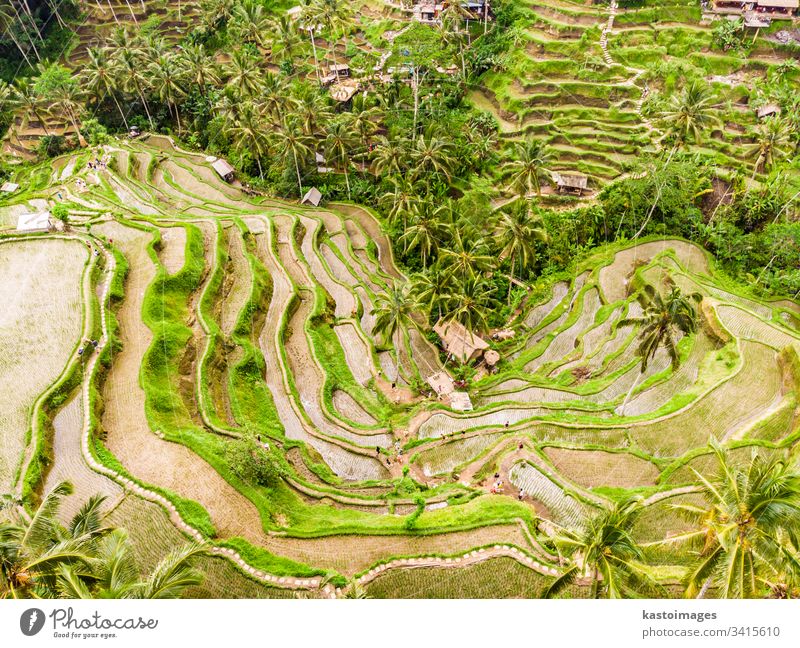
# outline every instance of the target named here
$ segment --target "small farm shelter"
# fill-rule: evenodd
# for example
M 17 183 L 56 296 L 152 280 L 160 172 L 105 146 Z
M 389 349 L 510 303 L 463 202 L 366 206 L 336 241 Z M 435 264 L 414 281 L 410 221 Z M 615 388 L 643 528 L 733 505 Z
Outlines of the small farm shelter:
M 129 133 L 129 137 L 133 139 L 138 138 L 141 134 L 140 129 L 138 126 L 134 125 L 130 127 Z
M 320 191 L 316 188 L 311 188 L 306 193 L 302 199 L 301 204 L 305 204 L 310 205 L 317 207 L 320 203 L 322 199 L 322 195 Z
M 350 76 L 350 66 L 347 64 L 334 64 L 329 67 L 328 71 L 329 75 L 335 76 L 339 78 L 346 78 Z
M 455 387 L 452 378 L 447 373 L 442 371 L 434 374 L 427 378 L 427 382 L 438 396 L 449 395 L 455 391 Z
M 473 407 L 468 392 L 454 391 L 450 396 L 450 405 L 453 410 L 462 411 L 472 411 Z
M 776 104 L 767 104 L 758 109 L 757 114 L 758 118 L 762 120 L 768 117 L 773 116 L 779 116 L 781 113 L 781 108 Z
M 220 158 L 211 163 L 213 168 L 221 178 L 227 182 L 231 182 L 234 178 L 235 170 L 227 161 Z
M 38 231 L 48 231 L 50 228 L 50 216 L 48 211 L 33 213 L 23 214 L 18 218 L 17 231 L 33 232 Z
M 15 183 L 9 182 L 5 182 L 0 187 L 0 191 L 7 193 L 12 193 L 19 189 L 19 185 Z
M 336 101 L 340 103 L 346 103 L 359 91 L 359 83 L 350 81 L 352 82 L 342 82 L 334 84 L 330 89 L 330 96 Z
M 482 356 L 484 351 L 489 348 L 488 343 L 478 336 L 468 330 L 461 324 L 457 322 L 446 322 L 439 320 L 433 329 L 440 338 L 445 351 L 450 355 L 462 362 L 467 362 L 478 359 Z
M 577 174 L 562 174 L 553 172 L 553 177 L 558 193 L 571 193 L 577 195 L 583 195 L 583 192 L 588 190 L 588 177 Z

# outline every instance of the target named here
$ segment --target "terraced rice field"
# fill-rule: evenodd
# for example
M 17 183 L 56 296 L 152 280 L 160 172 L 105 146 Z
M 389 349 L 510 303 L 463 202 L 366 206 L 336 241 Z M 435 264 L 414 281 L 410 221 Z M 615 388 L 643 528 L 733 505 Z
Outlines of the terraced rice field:
M 617 2 L 586 2 L 582 0 L 521 0 L 518 5 L 528 27 L 518 36 L 522 43 L 511 52 L 502 69 L 486 74 L 468 96 L 475 107 L 494 116 L 505 139 L 514 140 L 532 134 L 547 141 L 553 153 L 552 171 L 585 174 L 592 194 L 612 180 L 629 175 L 641 160 L 656 152 L 667 127 L 657 111 L 680 89 L 671 70 L 680 69 L 679 77 L 706 79 L 716 94 L 720 123 L 705 134 L 696 147 L 699 153 L 720 169 L 754 174 L 753 159 L 747 154 L 755 139 L 753 133 L 757 120 L 749 101 L 758 99 L 757 84 L 772 75 L 785 58 L 772 44 L 753 35 L 755 50 L 749 57 L 732 56 L 714 44 L 714 27 L 701 21 L 700 3 L 684 0 L 667 0 L 634 8 L 620 8 Z
M 191 534 L 204 538 L 216 553 L 205 561 L 210 577 L 194 596 L 292 596 L 297 588 L 314 596 L 335 596 L 345 577 L 358 577 L 374 596 L 445 596 L 454 593 L 485 596 L 535 596 L 559 571 L 541 544 L 556 526 L 577 526 L 611 502 L 608 490 L 651 494 L 692 483 L 687 465 L 712 436 L 724 443 L 788 445 L 797 429 L 797 378 L 790 370 L 800 337 L 780 316 L 795 309 L 793 302 L 764 303 L 717 286 L 705 253 L 686 242 L 668 239 L 600 251 L 509 323 L 515 338 L 495 345 L 503 356 L 497 372 L 473 380 L 468 387 L 475 409 L 462 414 L 409 385 L 441 369 L 443 357 L 413 328 L 396 335 L 399 347 L 377 348 L 371 313 L 376 294 L 405 277 L 393 260 L 390 243 L 372 214 L 358 207 L 333 204 L 313 210 L 249 195 L 215 178 L 204 156 L 177 149 L 164 137 L 107 146 L 116 161 L 79 196 L 74 177 L 90 178 L 80 155 L 54 161 L 47 188 L 22 192 L 0 210 L 4 224 L 27 205 L 45 206 L 59 190 L 74 204 L 73 228 L 63 235 L 6 236 L 0 243 L 0 286 L 7 308 L 2 318 L 5 394 L 2 478 L 17 489 L 35 466 L 45 466 L 35 485 L 42 492 L 64 477 L 77 483 L 69 510 L 90 493 L 104 493 L 114 522 L 128 529 L 147 561 Z M 682 364 L 676 369 L 659 353 L 643 375 L 638 368 L 635 325 L 621 323 L 643 311 L 627 287 L 643 277 L 668 275 L 700 292 L 730 338 L 726 343 L 703 330 L 680 341 Z M 283 478 L 268 487 L 243 481 L 226 460 L 227 445 L 250 433 L 274 451 Z M 33 405 L 64 371 L 84 368 L 43 429 L 31 425 Z M 639 531 L 642 538 L 662 537 L 680 526 L 655 496 Z M 108 368 L 100 373 L 75 354 L 76 345 L 85 337 L 97 338 Z M 21 364 L 35 362 L 47 371 L 27 372 Z M 664 564 L 682 562 L 665 552 Z M 90 387 L 102 398 L 88 400 Z M 366 247 L 374 240 L 377 259 Z

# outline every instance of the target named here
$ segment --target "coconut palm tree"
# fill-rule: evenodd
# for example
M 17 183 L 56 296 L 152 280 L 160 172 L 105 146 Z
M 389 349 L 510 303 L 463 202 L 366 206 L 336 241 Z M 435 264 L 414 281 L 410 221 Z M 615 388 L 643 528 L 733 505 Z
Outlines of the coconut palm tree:
M 784 120 L 776 117 L 772 117 L 765 120 L 754 133 L 755 142 L 747 152 L 749 157 L 755 158 L 753 178 L 759 170 L 768 171 L 773 165 L 776 158 L 781 158 L 787 155 L 790 143 L 790 128 Z
M 688 544 L 695 547 L 697 559 L 686 577 L 686 597 L 703 597 L 708 587 L 715 587 L 719 596 L 726 598 L 749 598 L 795 592 L 800 585 L 800 565 L 798 561 L 797 530 L 800 526 L 800 474 L 792 464 L 777 453 L 767 458 L 755 450 L 748 463 L 736 464 L 732 453 L 713 441 L 710 447 L 719 465 L 718 473 L 709 479 L 695 471 L 705 505 L 676 505 L 694 524 L 694 530 L 654 544 Z
M 372 152 L 372 158 L 373 172 L 377 177 L 400 175 L 407 167 L 407 153 L 406 149 L 399 140 L 381 135 Z
M 259 67 L 256 57 L 243 48 L 237 48 L 233 52 L 228 68 L 229 74 L 226 85 L 234 90 L 240 98 L 253 98 L 259 95 L 262 88 L 262 72 Z
M 49 112 L 67 116 L 75 132 L 81 147 L 86 147 L 87 143 L 83 135 L 80 130 L 78 122 L 85 109 L 84 96 L 83 92 L 77 83 L 72 82 L 58 85 L 50 97 L 50 101 Z
M 207 86 L 217 86 L 220 81 L 217 66 L 212 56 L 209 55 L 202 43 L 188 44 L 181 49 L 178 60 L 186 76 L 187 80 L 199 88 L 203 97 L 207 97 Z
M 414 177 L 419 178 L 426 174 L 443 176 L 450 182 L 452 169 L 455 161 L 452 155 L 450 143 L 446 140 L 433 135 L 427 136 L 420 134 L 415 141 L 413 146 L 410 150 L 410 156 L 413 166 Z
M 263 170 L 261 160 L 267 153 L 269 149 L 269 137 L 265 128 L 263 118 L 255 104 L 250 100 L 241 105 L 236 118 L 226 123 L 226 127 L 223 129 L 225 134 L 232 142 L 236 151 L 240 154 L 249 152 L 255 160 L 259 170 L 259 177 L 263 180 Z
M 327 125 L 327 133 L 324 142 L 326 159 L 330 161 L 340 169 L 343 169 L 345 177 L 348 197 L 348 201 L 351 196 L 351 192 L 349 180 L 349 169 L 351 165 L 350 154 L 357 142 L 352 127 L 352 120 L 345 117 L 343 117 L 332 122 Z
M 237 4 L 236 0 L 201 0 L 201 15 L 203 23 L 208 30 L 213 31 L 221 28 L 229 21 Z
M 14 26 L 18 15 L 14 6 L 10 3 L 6 4 L 0 4 L 0 32 L 9 37 L 29 67 L 33 68 L 33 64 L 28 55 L 27 49 L 23 45 L 17 36 Z M 36 54 L 37 60 L 40 60 L 34 42 L 29 41 Z
M 540 218 L 534 216 L 529 203 L 523 200 L 518 200 L 508 206 L 500 212 L 496 228 L 496 239 L 499 245 L 501 259 L 509 259 L 511 266 L 511 277 L 514 278 L 514 273 L 518 270 L 518 277 L 532 266 L 535 259 L 536 252 L 535 243 L 547 241 L 547 233 Z M 510 280 L 507 299 L 510 305 L 512 284 Z
M 22 77 L 18 77 L 14 81 L 11 91 L 10 99 L 8 101 L 9 105 L 27 112 L 31 112 L 41 124 L 46 135 L 50 136 L 47 125 L 40 112 L 42 104 L 42 98 L 38 91 L 34 80 Z
M 642 549 L 633 538 L 633 529 L 642 509 L 634 500 L 622 501 L 590 518 L 583 527 L 572 529 L 561 528 L 550 542 L 568 568 L 543 593 L 543 598 L 551 598 L 560 594 L 570 585 L 588 580 L 591 598 L 630 598 L 642 592 L 656 590 L 657 586 L 644 568 Z
M 396 334 L 404 328 L 417 326 L 413 316 L 416 303 L 412 297 L 409 285 L 400 286 L 393 284 L 386 292 L 377 295 L 374 309 L 370 312 L 375 318 L 374 333 L 382 338 L 384 345 L 395 339 Z M 396 348 L 399 348 L 399 344 L 395 343 Z
M 45 495 L 41 503 L 30 517 L 20 509 L 0 512 L 0 598 L 52 597 L 55 583 L 62 566 L 73 564 L 88 564 L 91 551 L 90 543 L 101 533 L 97 513 L 102 498 L 90 499 L 73 518 L 66 529 L 58 522 L 57 515 L 60 504 L 64 497 L 72 493 L 72 485 L 63 481 Z
M 685 145 L 690 136 L 697 143 L 705 130 L 720 123 L 716 115 L 716 97 L 707 86 L 696 80 L 685 87 L 681 93 L 673 96 L 668 107 L 661 116 L 667 125 L 667 136 L 674 135 L 676 139 L 676 146 Z
M 408 218 L 413 211 L 413 207 L 420 199 L 420 186 L 409 175 L 404 175 L 390 176 L 389 180 L 393 188 L 381 197 L 380 201 L 387 210 L 387 217 L 390 223 L 394 224 L 401 218 L 403 222 L 403 229 L 405 230 Z
M 448 235 L 447 226 L 437 217 L 435 205 L 431 199 L 423 199 L 412 206 L 410 223 L 406 226 L 399 240 L 403 244 L 403 248 L 407 253 L 418 248 L 424 268 L 426 268 L 430 259 L 435 257 L 439 247 Z
M 179 134 L 182 130 L 178 101 L 187 94 L 183 84 L 183 70 L 175 54 L 166 54 L 158 57 L 149 67 L 151 82 L 155 93 L 161 101 L 167 104 L 171 113 L 176 119 Z
M 61 597 L 79 599 L 179 599 L 187 588 L 202 583 L 203 575 L 193 567 L 194 560 L 206 552 L 202 545 L 190 544 L 174 550 L 164 557 L 146 577 L 142 578 L 126 530 L 116 528 L 99 540 L 90 560 L 85 563 L 60 566 L 55 586 Z
M 530 137 L 523 142 L 516 143 L 512 157 L 502 165 L 501 171 L 509 177 L 508 188 L 521 196 L 529 196 L 535 193 L 541 196 L 541 181 L 550 177 L 550 172 L 547 168 L 553 158 L 549 149 L 543 141 Z
M 481 238 L 472 239 L 466 236 L 458 226 L 452 229 L 452 237 L 450 245 L 440 250 L 440 258 L 450 273 L 459 281 L 463 282 L 469 279 L 473 279 L 478 275 L 490 269 L 495 264 L 495 257 L 491 254 L 485 239 Z
M 145 95 L 145 91 L 148 87 L 148 81 L 144 73 L 144 51 L 140 44 L 134 40 L 130 45 L 124 42 L 121 46 L 113 47 L 112 64 L 113 74 L 118 80 L 115 85 L 138 97 L 141 101 L 149 122 L 151 129 L 155 128 L 154 124 Z M 120 30 L 117 34 L 127 39 L 128 32 Z
M 269 42 L 272 59 L 279 60 L 283 63 L 291 63 L 294 59 L 297 48 L 300 43 L 300 37 L 298 33 L 298 23 L 284 13 L 269 19 L 268 33 L 271 37 Z
M 299 195 L 302 199 L 303 193 L 301 171 L 301 163 L 311 156 L 311 140 L 304 132 L 298 119 L 292 116 L 287 116 L 278 123 L 271 134 L 274 142 L 273 148 L 285 164 L 293 164 L 298 185 Z
M 116 96 L 116 80 L 111 65 L 108 48 L 101 48 L 89 47 L 87 51 L 87 61 L 82 64 L 79 77 L 81 83 L 88 93 L 94 96 L 95 100 L 99 105 L 108 95 L 112 98 L 126 129 L 128 128 L 128 122 L 125 114 Z
M 686 295 L 675 285 L 665 297 L 651 285 L 647 284 L 643 289 L 644 312 L 641 317 L 624 319 L 618 326 L 624 326 L 632 324 L 641 326 L 637 354 L 641 361 L 641 374 L 646 371 L 649 362 L 660 348 L 665 348 L 672 362 L 673 368 L 677 368 L 680 360 L 677 350 L 676 334 L 689 335 L 697 330 L 697 312 L 693 302 L 700 302 L 702 297 L 698 292 Z
M 443 317 L 444 311 L 448 309 L 448 305 L 451 300 L 454 287 L 454 282 L 451 274 L 442 268 L 441 263 L 435 263 L 422 272 L 412 276 L 411 295 L 417 305 L 424 309 L 430 314 L 435 312 L 437 321 Z
M 264 35 L 269 32 L 270 23 L 264 5 L 256 0 L 240 0 L 234 7 L 229 23 L 229 29 L 232 34 L 239 42 L 253 43 L 261 48 L 264 44 Z
M 352 127 L 355 132 L 359 134 L 361 144 L 364 150 L 368 149 L 370 145 L 370 140 L 377 130 L 377 124 L 382 122 L 383 112 L 379 106 L 370 104 L 370 100 L 367 94 L 357 94 L 352 98 L 350 113 L 352 116 Z
M 466 327 L 468 331 L 481 331 L 489 328 L 489 316 L 496 303 L 493 297 L 497 287 L 490 281 L 481 275 L 476 275 L 459 282 L 455 286 L 450 299 L 450 310 L 444 319 L 458 321 Z

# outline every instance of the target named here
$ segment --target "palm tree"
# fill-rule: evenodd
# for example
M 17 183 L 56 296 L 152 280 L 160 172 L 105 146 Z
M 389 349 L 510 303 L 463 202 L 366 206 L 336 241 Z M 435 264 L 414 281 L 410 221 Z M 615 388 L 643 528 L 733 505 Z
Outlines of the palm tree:
M 426 270 L 413 276 L 410 294 L 417 304 L 431 314 L 435 311 L 437 315 L 437 321 L 441 319 L 451 300 L 454 287 L 454 282 L 451 274 L 443 269 L 441 263 L 435 263 Z
M 240 42 L 253 43 L 259 46 L 264 46 L 264 35 L 269 32 L 270 23 L 263 4 L 255 0 L 240 0 L 234 7 L 229 24 L 229 30 Z
M 25 598 L 33 596 L 44 597 L 53 591 L 54 584 L 62 566 L 72 564 L 88 564 L 90 556 L 90 542 L 100 533 L 97 511 L 102 499 L 98 498 L 90 499 L 73 518 L 66 529 L 57 520 L 57 512 L 63 498 L 72 493 L 72 486 L 67 482 L 62 482 L 45 495 L 36 511 L 30 516 L 21 511 L 6 513 L 0 519 L 0 597 Z
M 189 544 L 173 551 L 160 561 L 147 577 L 142 579 L 127 533 L 124 529 L 114 529 L 99 541 L 93 555 L 87 563 L 75 565 L 61 565 L 55 587 L 62 597 L 80 599 L 179 599 L 187 588 L 202 583 L 203 575 L 193 567 L 194 559 L 206 553 L 202 545 Z
M 207 86 L 219 84 L 219 76 L 217 67 L 212 56 L 208 54 L 203 44 L 188 44 L 182 48 L 179 57 L 179 62 L 188 80 L 199 88 L 203 97 L 207 97 Z
M 518 269 L 518 276 L 531 267 L 535 259 L 535 241 L 543 242 L 547 241 L 547 234 L 542 225 L 541 219 L 534 217 L 529 202 L 517 200 L 500 213 L 496 229 L 496 234 L 500 249 L 500 259 L 508 258 L 511 265 L 511 278 L 514 279 L 514 273 Z M 512 283 L 510 280 L 507 299 L 510 305 Z
M 271 36 L 270 43 L 270 49 L 272 57 L 280 60 L 284 63 L 290 63 L 293 61 L 297 47 L 300 42 L 300 38 L 297 29 L 297 22 L 283 13 L 269 20 L 268 32 Z
M 179 134 L 182 130 L 178 100 L 186 94 L 182 84 L 183 78 L 182 68 L 174 54 L 160 55 L 149 68 L 152 81 L 153 89 L 161 101 L 166 103 L 176 120 Z
M 6 5 L 0 5 L 0 32 L 8 35 L 19 52 L 29 67 L 33 68 L 33 64 L 28 56 L 27 51 L 17 37 L 14 28 L 14 24 L 17 19 L 16 15 L 12 15 L 11 10 L 13 9 L 16 14 L 16 10 L 13 4 L 9 3 Z M 31 43 L 38 59 L 38 52 L 36 52 L 35 44 Z
M 343 118 L 331 122 L 327 127 L 327 134 L 324 141 L 326 158 L 334 164 L 344 171 L 348 196 L 349 201 L 351 194 L 349 179 L 350 154 L 356 142 L 355 136 L 352 129 L 350 120 Z
M 269 148 L 269 139 L 261 115 L 253 102 L 248 101 L 242 105 L 237 118 L 231 122 L 227 122 L 227 126 L 224 130 L 225 134 L 229 137 L 238 153 L 242 154 L 249 151 L 257 163 L 260 178 L 263 179 L 263 171 L 261 161 L 262 157 L 266 154 Z
M 132 45 L 124 44 L 113 49 L 113 62 L 114 74 L 119 80 L 116 85 L 138 96 L 145 110 L 151 129 L 154 129 L 154 124 L 144 92 L 148 84 L 146 77 L 143 73 L 144 51 L 135 41 Z M 123 36 L 127 37 L 127 32 L 119 31 Z
M 781 118 L 771 117 L 761 124 L 754 134 L 755 142 L 750 148 L 748 152 L 749 157 L 755 157 L 753 178 L 760 169 L 766 172 L 773 166 L 776 157 L 785 157 L 790 143 L 789 128 Z
M 418 202 L 412 206 L 410 223 L 405 227 L 400 239 L 406 253 L 419 247 L 423 268 L 426 268 L 430 259 L 434 257 L 447 234 L 447 226 L 439 220 L 432 200 L 427 199 Z
M 567 586 L 588 578 L 591 598 L 630 598 L 643 591 L 654 590 L 658 587 L 642 566 L 643 557 L 642 550 L 633 538 L 633 529 L 642 509 L 634 500 L 618 502 L 613 508 L 603 511 L 589 520 L 584 527 L 576 529 L 561 529 L 551 541 L 562 561 L 568 562 L 569 566 L 560 577 L 543 592 L 544 599 L 559 595 Z
M 800 474 L 790 463 L 776 454 L 767 459 L 755 451 L 747 465 L 736 465 L 731 452 L 712 441 L 711 448 L 719 464 L 717 475 L 709 479 L 694 471 L 701 484 L 705 505 L 675 505 L 694 522 L 695 530 L 654 544 L 694 544 L 698 559 L 686 576 L 686 597 L 702 597 L 710 586 L 717 588 L 718 595 L 724 598 L 749 598 L 763 596 L 769 592 L 779 595 L 795 591 L 800 585 L 800 563 L 797 559 L 797 530 L 800 526 Z
M 451 171 L 454 164 L 454 159 L 451 154 L 451 146 L 447 140 L 433 136 L 426 137 L 419 134 L 410 153 L 410 157 L 413 164 L 413 173 L 417 179 L 426 173 L 443 175 L 449 182 L 451 178 Z
M 236 0 L 201 0 L 201 14 L 204 25 L 210 30 L 217 30 L 227 23 L 230 19 L 236 5 Z
M 489 328 L 488 318 L 493 306 L 495 306 L 494 295 L 497 286 L 483 276 L 474 276 L 456 284 L 451 297 L 452 307 L 444 319 L 458 321 L 466 327 L 468 331 L 485 330 Z
M 377 143 L 372 152 L 372 157 L 373 171 L 376 176 L 389 176 L 400 175 L 406 168 L 407 154 L 406 149 L 398 140 L 384 136 L 380 136 Z
M 398 219 L 402 217 L 404 231 L 406 226 L 408 216 L 412 213 L 414 205 L 420 200 L 419 187 L 411 178 L 406 175 L 399 175 L 395 176 L 390 176 L 389 180 L 392 185 L 393 189 L 389 192 L 383 195 L 380 200 L 383 205 L 387 207 L 387 217 L 390 223 L 396 223 Z
M 46 135 L 50 135 L 45 121 L 39 111 L 42 103 L 42 99 L 36 87 L 35 81 L 28 78 L 20 77 L 15 79 L 12 88 L 10 100 L 11 105 L 26 111 L 32 112 L 42 127 Z
M 128 128 L 128 122 L 125 114 L 117 98 L 116 93 L 115 77 L 111 68 L 111 62 L 107 48 L 97 48 L 89 47 L 87 51 L 87 61 L 82 64 L 80 75 L 80 81 L 87 91 L 94 96 L 98 104 L 107 96 L 111 96 L 117 108 L 126 129 Z
M 640 325 L 638 355 L 641 361 L 640 372 L 630 388 L 618 412 L 622 416 L 630 396 L 647 369 L 648 364 L 660 348 L 665 348 L 671 360 L 674 371 L 679 364 L 680 360 L 677 350 L 675 336 L 679 333 L 686 335 L 694 333 L 697 328 L 697 312 L 693 302 L 701 302 L 702 296 L 698 293 L 684 295 L 678 287 L 673 287 L 665 298 L 652 285 L 648 284 L 643 288 L 644 314 L 640 317 L 623 319 L 618 326 Z
M 644 312 L 641 317 L 624 319 L 618 326 L 625 326 L 630 324 L 641 325 L 637 354 L 641 360 L 641 374 L 646 371 L 649 362 L 661 347 L 665 348 L 672 362 L 673 368 L 677 368 L 680 360 L 678 355 L 675 337 L 678 333 L 685 335 L 693 334 L 697 328 L 697 312 L 693 302 L 701 302 L 702 296 L 698 293 L 684 295 L 678 287 L 674 286 L 664 298 L 652 285 L 648 284 L 643 288 Z
M 450 247 L 442 248 L 440 252 L 440 258 L 450 273 L 459 281 L 463 282 L 469 279 L 474 279 L 477 275 L 490 269 L 495 261 L 495 257 L 490 253 L 487 243 L 483 238 L 471 239 L 466 237 L 459 227 L 454 227 L 452 233 L 452 241 Z
M 696 80 L 685 87 L 681 94 L 673 96 L 668 108 L 661 114 L 662 118 L 667 124 L 667 135 L 675 135 L 678 146 L 686 143 L 690 135 L 696 143 L 707 128 L 719 124 L 715 106 L 716 98 L 707 86 Z
M 547 168 L 551 161 L 552 155 L 546 144 L 542 141 L 530 137 L 525 142 L 516 142 L 513 157 L 502 165 L 501 171 L 509 176 L 509 189 L 514 191 L 521 196 L 531 196 L 535 191 L 537 195 L 541 195 L 541 180 L 549 178 L 551 174 Z
M 312 153 L 310 148 L 311 140 L 303 131 L 302 126 L 297 119 L 289 116 L 279 122 L 272 133 L 274 141 L 274 149 L 285 164 L 291 162 L 294 166 L 298 185 L 299 195 L 302 199 L 303 194 L 300 162 L 307 159 Z
M 81 147 L 86 147 L 87 143 L 79 128 L 78 121 L 85 108 L 83 97 L 83 93 L 78 84 L 73 82 L 62 84 L 56 88 L 54 92 L 50 98 L 51 104 L 49 108 L 50 112 L 55 112 L 66 115 L 73 127 Z
M 262 72 L 259 67 L 257 59 L 245 49 L 241 48 L 237 48 L 233 52 L 228 68 L 230 72 L 227 82 L 227 86 L 233 89 L 240 98 L 253 98 L 258 95 L 262 87 Z
M 394 339 L 395 334 L 404 328 L 416 325 L 413 315 L 416 304 L 412 297 L 408 284 L 401 288 L 395 283 L 387 292 L 376 295 L 375 308 L 371 311 L 371 315 L 375 316 L 374 333 L 382 338 L 384 344 L 387 344 Z M 400 346 L 395 343 L 396 348 Z
M 352 128 L 360 137 L 360 142 L 365 150 L 369 148 L 371 138 L 375 133 L 377 129 L 377 124 L 381 122 L 383 117 L 383 112 L 377 105 L 369 105 L 370 99 L 364 94 L 358 94 L 351 99 Z

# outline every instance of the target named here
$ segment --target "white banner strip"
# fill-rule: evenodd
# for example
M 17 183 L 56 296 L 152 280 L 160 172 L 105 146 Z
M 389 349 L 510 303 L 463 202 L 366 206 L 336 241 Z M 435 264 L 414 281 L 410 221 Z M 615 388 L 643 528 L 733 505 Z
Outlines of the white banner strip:
M 634 646 L 772 647 L 800 645 L 800 607 L 796 601 L 679 601 L 665 600 L 589 601 L 489 600 L 334 601 L 306 600 L 270 601 L 248 600 L 118 601 L 4 601 L 0 601 L 0 646 L 16 647 L 62 645 L 134 647 L 150 646 L 236 648 L 240 646 L 320 646 L 324 648 L 465 647 L 551 646 L 556 647 L 586 646 L 623 648 Z

